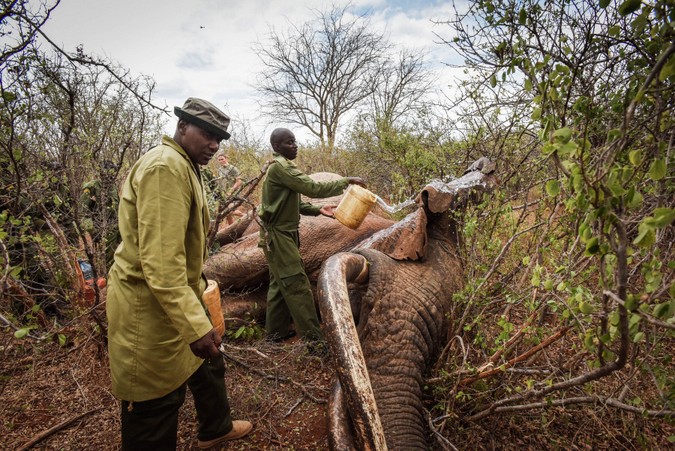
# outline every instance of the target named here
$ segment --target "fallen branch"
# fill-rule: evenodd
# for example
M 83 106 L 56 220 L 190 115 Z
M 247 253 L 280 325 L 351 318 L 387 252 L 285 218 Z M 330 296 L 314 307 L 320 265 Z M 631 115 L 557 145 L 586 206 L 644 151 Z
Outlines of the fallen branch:
M 214 222 L 210 227 L 207 237 L 207 247 L 211 247 L 214 243 L 219 226 L 223 219 L 246 201 L 251 195 L 265 175 L 269 166 L 273 161 L 272 159 L 264 164 L 257 176 L 246 182 L 241 186 L 228 198 L 223 201 L 221 205 L 219 205 Z
M 504 371 L 508 368 L 514 366 L 515 364 L 528 358 L 532 355 L 563 337 L 570 328 L 571 327 L 563 327 L 563 328 L 526 352 L 512 359 L 496 368 L 489 369 L 473 376 L 462 379 L 458 385 L 461 386 L 470 384 L 478 380 L 483 379 Z
M 98 408 L 82 413 L 76 415 L 46 430 L 34 437 L 28 442 L 16 449 L 16 451 L 23 451 L 27 450 L 31 448 L 36 444 L 58 431 L 64 428 L 74 422 L 88 415 L 101 409 L 102 408 Z
M 563 407 L 578 404 L 589 404 L 610 406 L 633 413 L 640 415 L 654 417 L 674 417 L 675 411 L 663 409 L 657 410 L 642 409 L 637 407 L 626 404 L 615 398 L 596 396 L 587 396 L 585 397 L 578 397 L 553 400 L 547 400 L 535 403 L 498 407 L 493 410 L 492 413 L 517 412 L 538 408 L 557 407 Z M 467 421 L 472 421 L 475 416 L 466 418 Z
M 294 410 L 301 404 L 304 399 L 304 395 L 303 397 L 301 397 L 295 402 L 293 406 L 290 407 L 288 411 L 284 416 L 284 418 L 286 418 L 291 415 Z
M 455 451 L 459 450 L 445 437 L 437 430 L 433 422 L 429 411 L 426 411 L 428 425 L 438 445 L 441 446 L 444 451 L 450 450 Z
M 219 349 L 220 352 L 223 357 L 259 375 L 265 379 L 291 383 L 293 385 L 297 387 L 309 398 L 317 404 L 327 404 L 327 399 L 318 398 L 310 393 L 306 386 L 287 377 L 268 374 L 261 370 L 254 368 L 226 353 L 222 345 Z

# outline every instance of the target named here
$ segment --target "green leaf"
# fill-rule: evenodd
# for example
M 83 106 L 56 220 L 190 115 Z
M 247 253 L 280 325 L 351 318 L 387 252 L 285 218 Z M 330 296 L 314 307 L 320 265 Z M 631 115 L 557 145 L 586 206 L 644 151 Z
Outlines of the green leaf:
M 553 139 L 556 141 L 564 144 L 569 142 L 571 138 L 572 134 L 572 130 L 567 127 L 564 127 L 557 130 L 553 133 Z
M 530 79 L 528 78 L 526 78 L 525 81 L 525 90 L 529 92 L 532 90 L 532 83 Z
M 60 334 L 60 332 L 57 337 L 58 337 L 58 341 L 60 346 L 65 346 L 67 342 L 67 338 L 64 334 Z
M 597 254 L 600 249 L 599 241 L 598 237 L 592 237 L 586 244 L 586 254 L 588 255 L 592 255 Z
M 573 154 L 578 148 L 577 144 L 573 141 L 569 141 L 569 142 L 562 144 L 559 148 L 559 150 L 562 155 L 566 155 Z
M 493 74 L 490 79 L 490 84 L 493 89 L 495 87 L 497 83 L 496 76 Z
M 607 132 L 607 140 L 608 142 L 612 142 L 622 137 L 622 133 L 620 129 L 612 129 Z
M 667 208 L 656 208 L 654 211 L 653 221 L 649 222 L 658 228 L 662 228 L 667 226 L 671 224 L 675 219 L 675 209 Z
M 671 55 L 666 63 L 662 68 L 659 74 L 659 81 L 663 81 L 670 77 L 670 76 L 675 75 L 675 56 Z
M 629 160 L 633 166 L 638 166 L 642 163 L 644 156 L 642 151 L 638 150 L 634 150 L 629 152 Z
M 592 305 L 588 302 L 582 301 L 579 305 L 579 309 L 581 313 L 586 314 L 591 314 L 594 310 Z
M 629 310 L 630 311 L 635 311 L 638 307 L 639 305 L 637 296 L 629 295 L 625 302 L 625 308 Z
M 618 12 L 623 16 L 628 15 L 636 11 L 640 8 L 641 4 L 641 0 L 625 0 L 618 8 Z
M 16 99 L 16 95 L 14 92 L 8 91 L 3 91 L 2 93 L 2 97 L 4 101 L 8 103 Z
M 524 25 L 526 24 L 527 16 L 527 11 L 524 9 L 526 8 L 521 8 L 520 12 L 519 13 L 519 21 L 520 25 Z
M 653 314 L 656 318 L 662 319 L 666 316 L 668 312 L 670 307 L 670 303 L 669 302 L 665 302 L 665 303 L 658 304 L 654 307 Z
M 535 108 L 532 113 L 531 118 L 533 120 L 539 120 L 541 117 L 542 112 L 541 108 Z
M 595 346 L 593 338 L 593 335 L 589 334 L 587 334 L 584 339 L 584 345 L 586 349 L 592 352 L 595 350 Z
M 558 195 L 560 192 L 560 182 L 557 180 L 550 180 L 546 183 L 545 188 L 547 193 L 550 197 L 554 197 Z
M 666 173 L 666 165 L 663 159 L 656 159 L 651 163 L 649 170 L 649 175 L 652 180 L 656 181 L 660 180 L 664 178 Z
M 19 339 L 23 338 L 29 333 L 30 329 L 31 328 L 26 327 L 24 328 L 22 328 L 15 331 L 14 336 L 15 338 Z
M 631 188 L 626 196 L 626 203 L 628 207 L 633 209 L 638 207 L 642 204 L 643 200 L 643 195 L 638 191 L 634 188 Z
M 599 0 L 599 6 L 604 9 L 609 5 L 610 1 L 611 0 Z
M 633 244 L 643 248 L 647 248 L 654 244 L 655 240 L 655 233 L 654 228 L 643 222 L 639 225 L 638 230 L 639 232 L 637 237 L 633 240 Z

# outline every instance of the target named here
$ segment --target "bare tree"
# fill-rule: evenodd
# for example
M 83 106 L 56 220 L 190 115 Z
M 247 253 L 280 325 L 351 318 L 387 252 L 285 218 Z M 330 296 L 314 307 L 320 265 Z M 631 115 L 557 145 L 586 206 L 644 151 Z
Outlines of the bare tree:
M 424 108 L 425 104 L 425 97 L 430 92 L 433 80 L 425 66 L 423 54 L 404 49 L 399 52 L 397 59 L 386 59 L 378 72 L 371 98 L 370 113 L 375 121 L 392 128 L 398 122 L 405 119 L 412 112 Z
M 256 44 L 255 50 L 265 67 L 257 88 L 264 98 L 263 111 L 273 118 L 307 127 L 319 140 L 322 145 L 333 149 L 338 127 L 346 114 L 354 109 L 373 94 L 376 80 L 382 67 L 383 59 L 390 47 L 383 35 L 372 31 L 366 18 L 362 16 L 353 18 L 347 14 L 346 8 L 340 9 L 333 8 L 329 13 L 319 13 L 315 21 L 306 23 L 300 27 L 292 26 L 287 35 L 271 31 L 268 44 Z

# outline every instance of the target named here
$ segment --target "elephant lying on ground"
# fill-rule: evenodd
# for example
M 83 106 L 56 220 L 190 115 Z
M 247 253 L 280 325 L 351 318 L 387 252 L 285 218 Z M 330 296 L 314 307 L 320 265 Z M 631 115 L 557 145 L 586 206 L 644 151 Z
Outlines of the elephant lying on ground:
M 437 182 L 427 185 L 418 197 L 419 208 L 401 221 L 369 238 L 350 253 L 336 254 L 324 263 L 318 278 L 319 304 L 324 325 L 324 332 L 335 360 L 338 379 L 329 400 L 330 433 L 329 442 L 332 450 L 363 449 L 429 449 L 428 435 L 422 402 L 424 376 L 447 340 L 453 294 L 462 287 L 462 265 L 458 254 L 459 230 L 452 212 L 462 207 L 468 199 L 492 188 L 497 181 L 493 175 L 494 164 L 482 158 L 462 177 L 448 184 Z
M 247 291 L 247 301 L 223 302 L 224 316 L 240 318 L 247 312 L 255 311 L 260 314 L 260 307 L 255 307 L 256 302 L 264 303 L 264 293 L 260 293 L 260 289 L 266 287 L 269 279 L 267 262 L 261 248 L 258 247 L 259 235 L 259 227 L 252 215 L 218 233 L 218 240 L 223 244 L 218 252 L 209 257 L 205 263 L 204 272 L 207 278 L 217 281 L 221 289 L 230 292 Z M 394 221 L 370 212 L 362 224 L 354 231 L 334 219 L 322 216 L 302 216 L 300 222 L 300 252 L 303 258 L 306 271 L 311 281 L 315 281 L 322 263 L 330 256 L 338 252 L 350 250 L 359 243 L 376 232 L 392 225 Z M 342 196 L 335 196 L 323 199 L 306 199 L 317 205 L 338 204 Z M 310 176 L 317 181 L 333 179 L 340 176 L 330 173 L 317 173 Z M 252 296 L 250 291 L 255 291 Z

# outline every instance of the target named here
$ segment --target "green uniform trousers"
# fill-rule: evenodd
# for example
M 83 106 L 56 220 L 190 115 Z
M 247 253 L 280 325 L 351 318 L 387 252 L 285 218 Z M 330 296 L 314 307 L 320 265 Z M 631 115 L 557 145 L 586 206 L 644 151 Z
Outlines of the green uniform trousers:
M 267 336 L 273 339 L 285 337 L 289 332 L 291 316 L 299 334 L 302 338 L 310 341 L 323 340 L 322 334 L 309 280 L 304 271 L 290 276 L 281 278 L 274 263 L 274 258 L 267 249 L 263 248 L 269 263 L 270 282 L 267 296 L 266 325 Z
M 202 364 L 181 387 L 160 398 L 139 402 L 122 401 L 121 415 L 122 425 L 122 450 L 127 451 L 138 450 L 175 451 L 177 442 L 178 417 L 180 408 L 184 402 L 187 385 L 192 392 L 199 422 L 198 440 L 210 440 L 229 433 L 233 428 L 224 380 L 225 367 L 222 358 L 218 357 Z

